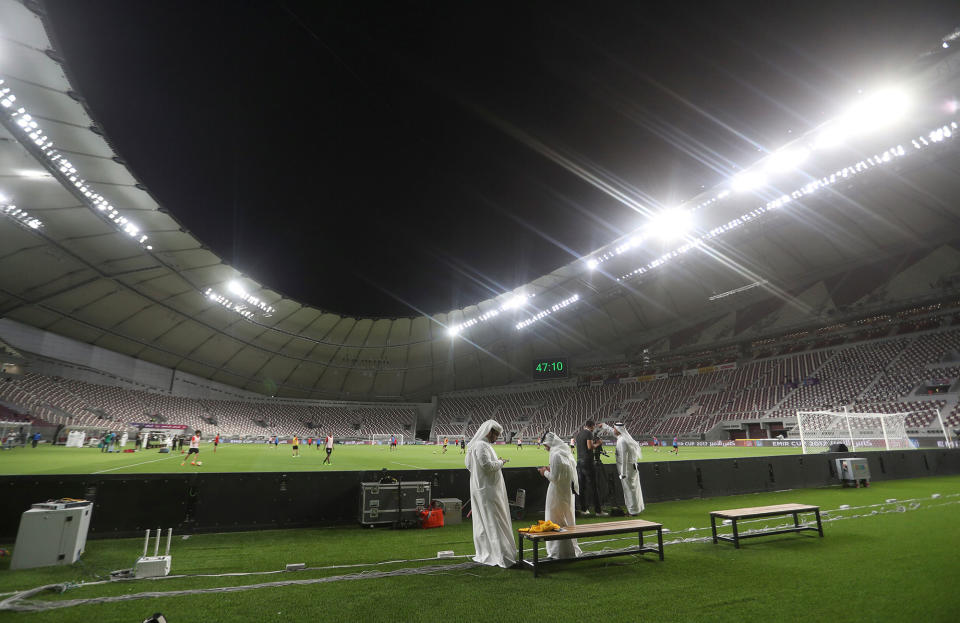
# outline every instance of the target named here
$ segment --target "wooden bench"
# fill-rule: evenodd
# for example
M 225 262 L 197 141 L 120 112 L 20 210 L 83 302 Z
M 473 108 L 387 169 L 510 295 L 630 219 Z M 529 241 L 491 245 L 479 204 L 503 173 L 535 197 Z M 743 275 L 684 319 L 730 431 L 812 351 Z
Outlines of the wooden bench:
M 614 556 L 650 552 L 658 554 L 661 561 L 664 559 L 662 533 L 662 524 L 643 520 L 626 520 L 620 521 L 586 524 L 564 528 L 560 531 L 538 533 L 518 532 L 518 566 L 530 566 L 537 578 L 539 566 L 548 562 L 568 562 L 580 560 L 589 560 Z M 541 542 L 628 533 L 638 532 L 639 545 L 612 552 L 585 553 L 581 557 L 543 560 L 539 559 L 539 546 Z M 645 546 L 643 532 L 657 530 L 657 547 Z M 524 559 L 524 540 L 532 542 L 532 561 Z
M 736 548 L 740 548 L 740 539 L 777 534 L 807 531 L 816 531 L 822 539 L 823 533 L 819 507 L 810 505 L 790 503 L 777 505 L 714 511 L 710 512 L 713 543 L 717 543 L 718 539 L 733 542 Z M 794 520 L 794 527 L 759 531 L 745 535 L 739 535 L 737 520 L 787 515 L 792 515 Z M 716 522 L 717 518 L 731 520 L 732 528 L 732 536 L 718 535 Z M 799 513 L 816 513 L 816 527 L 801 525 L 798 517 Z

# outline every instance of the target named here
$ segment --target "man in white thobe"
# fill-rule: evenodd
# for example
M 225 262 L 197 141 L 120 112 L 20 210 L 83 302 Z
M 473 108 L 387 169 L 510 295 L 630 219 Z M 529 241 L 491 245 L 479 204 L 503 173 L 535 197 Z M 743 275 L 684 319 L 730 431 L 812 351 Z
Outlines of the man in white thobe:
M 580 493 L 575 460 L 566 442 L 551 432 L 547 432 L 542 439 L 543 447 L 549 451 L 549 467 L 539 467 L 540 473 L 550 481 L 546 495 L 545 512 L 545 519 L 552 521 L 561 527 L 575 526 L 575 493 Z M 580 556 L 582 553 L 575 539 L 546 541 L 546 550 L 549 558 L 572 558 Z
M 614 425 L 614 430 L 617 437 L 616 448 L 616 463 L 623 490 L 624 499 L 628 514 L 635 515 L 644 510 L 644 503 L 636 463 L 642 456 L 639 443 L 634 440 L 622 423 L 618 422 Z
M 497 457 L 492 445 L 502 432 L 502 426 L 494 420 L 486 420 L 468 445 L 465 464 L 470 473 L 470 481 L 473 533 L 476 553 L 473 560 L 486 565 L 508 568 L 515 564 L 516 552 L 505 484 L 501 469 L 508 460 Z

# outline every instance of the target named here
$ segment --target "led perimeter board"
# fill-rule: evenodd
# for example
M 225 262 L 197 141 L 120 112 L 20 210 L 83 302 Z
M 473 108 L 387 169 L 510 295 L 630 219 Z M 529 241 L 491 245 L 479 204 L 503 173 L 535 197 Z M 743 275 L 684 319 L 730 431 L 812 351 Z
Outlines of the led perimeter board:
M 546 358 L 534 360 L 532 374 L 534 380 L 544 380 L 566 378 L 569 376 L 568 364 L 566 358 Z

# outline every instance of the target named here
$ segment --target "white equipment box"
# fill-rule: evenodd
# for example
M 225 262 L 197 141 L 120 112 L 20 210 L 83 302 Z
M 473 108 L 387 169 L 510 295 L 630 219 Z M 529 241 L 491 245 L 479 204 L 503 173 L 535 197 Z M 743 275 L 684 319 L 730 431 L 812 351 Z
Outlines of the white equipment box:
M 433 502 L 437 503 L 443 510 L 444 516 L 444 524 L 449 525 L 462 523 L 462 500 L 455 498 L 434 498 Z
M 844 486 L 869 487 L 870 477 L 870 472 L 868 462 L 866 458 L 845 458 L 841 459 L 835 459 L 835 464 L 838 477 Z
M 88 501 L 53 502 L 33 504 L 31 509 L 22 514 L 10 568 L 14 570 L 57 565 L 68 565 L 77 561 L 84 550 L 91 517 L 93 503 Z

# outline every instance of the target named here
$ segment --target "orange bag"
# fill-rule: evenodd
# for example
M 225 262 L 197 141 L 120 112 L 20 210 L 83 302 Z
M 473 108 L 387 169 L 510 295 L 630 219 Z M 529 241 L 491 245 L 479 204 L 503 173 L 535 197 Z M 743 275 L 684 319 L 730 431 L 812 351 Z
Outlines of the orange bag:
M 420 511 L 421 525 L 422 529 L 442 527 L 444 526 L 443 510 L 440 508 L 431 508 L 431 509 Z

